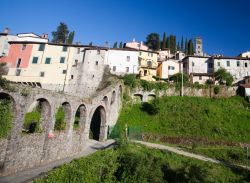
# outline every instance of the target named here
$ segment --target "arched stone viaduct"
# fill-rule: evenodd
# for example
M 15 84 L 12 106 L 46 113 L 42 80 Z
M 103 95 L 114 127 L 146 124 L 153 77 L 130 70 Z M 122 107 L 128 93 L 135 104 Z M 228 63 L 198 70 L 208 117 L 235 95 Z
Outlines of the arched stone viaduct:
M 89 140 L 91 128 L 97 128 L 90 123 L 95 115 L 101 120 L 96 134 L 92 134 L 94 139 L 101 141 L 105 140 L 107 137 L 109 126 L 115 125 L 122 105 L 122 85 L 118 83 L 116 86 L 110 86 L 99 92 L 93 97 L 90 99 L 82 99 L 78 97 L 46 90 L 33 88 L 28 95 L 20 94 L 23 92 L 10 92 L 0 89 L 0 98 L 8 98 L 12 100 L 13 108 L 13 116 L 12 127 L 7 139 L 0 139 L 0 176 L 14 173 L 18 171 L 48 163 L 55 160 L 75 155 L 83 150 L 86 146 Z M 39 102 L 41 106 L 41 115 L 40 122 L 42 131 L 37 133 L 24 134 L 22 133 L 25 114 L 30 111 L 32 107 Z M 55 115 L 57 110 L 61 105 L 64 109 L 65 113 L 66 128 L 62 131 L 58 131 L 54 130 L 55 122 Z M 73 127 L 75 117 L 77 111 L 80 111 L 79 127 L 76 131 Z M 53 134 L 52 139 L 49 134 Z

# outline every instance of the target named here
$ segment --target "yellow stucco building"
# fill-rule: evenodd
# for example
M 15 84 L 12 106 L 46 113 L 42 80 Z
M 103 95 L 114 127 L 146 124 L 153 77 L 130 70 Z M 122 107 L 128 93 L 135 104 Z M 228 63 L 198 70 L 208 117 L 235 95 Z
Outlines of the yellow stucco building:
M 139 53 L 139 62 L 138 64 L 140 68 L 139 72 L 140 78 L 141 79 L 149 81 L 153 81 L 156 80 L 152 77 L 155 76 L 156 76 L 156 71 L 158 64 L 157 60 L 158 58 L 158 53 L 153 51 L 144 51 L 140 50 Z

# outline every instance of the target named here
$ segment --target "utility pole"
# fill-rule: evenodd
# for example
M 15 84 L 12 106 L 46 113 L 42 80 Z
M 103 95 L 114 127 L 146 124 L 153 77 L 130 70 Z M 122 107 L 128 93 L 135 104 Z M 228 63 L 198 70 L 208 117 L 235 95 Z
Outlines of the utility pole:
M 181 84 L 181 95 L 183 98 L 183 62 L 181 68 L 182 69 L 182 73 Z

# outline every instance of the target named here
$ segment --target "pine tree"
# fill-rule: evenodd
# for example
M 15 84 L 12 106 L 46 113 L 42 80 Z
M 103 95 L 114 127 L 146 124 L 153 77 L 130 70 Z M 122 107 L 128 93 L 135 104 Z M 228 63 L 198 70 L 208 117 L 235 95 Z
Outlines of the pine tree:
M 163 37 L 162 46 L 162 50 L 166 48 L 167 44 L 167 42 L 166 33 L 164 31 Z
M 181 50 L 183 53 L 184 49 L 184 40 L 182 35 L 181 46 Z
M 117 48 L 117 44 L 119 43 L 115 42 L 113 46 L 113 48 Z
M 69 44 L 72 44 L 74 39 L 74 36 L 75 32 L 74 31 L 70 32 L 67 40 L 68 45 Z
M 90 41 L 89 46 L 92 46 L 94 44 L 91 42 Z
M 120 41 L 119 48 L 123 48 L 123 43 L 121 42 Z
M 67 25 L 64 23 L 60 22 L 60 25 L 58 26 L 56 31 L 52 32 L 52 38 L 53 36 L 52 42 L 55 43 L 66 43 L 68 36 L 69 31 Z

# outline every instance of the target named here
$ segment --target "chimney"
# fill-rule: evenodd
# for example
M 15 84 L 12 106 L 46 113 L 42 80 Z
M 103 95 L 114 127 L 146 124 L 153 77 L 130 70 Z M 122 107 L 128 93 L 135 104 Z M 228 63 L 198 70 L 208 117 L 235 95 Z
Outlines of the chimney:
M 4 27 L 3 33 L 8 34 L 9 34 L 9 28 L 7 26 L 5 29 Z
M 46 39 L 48 39 L 48 34 L 44 33 L 39 37 Z

